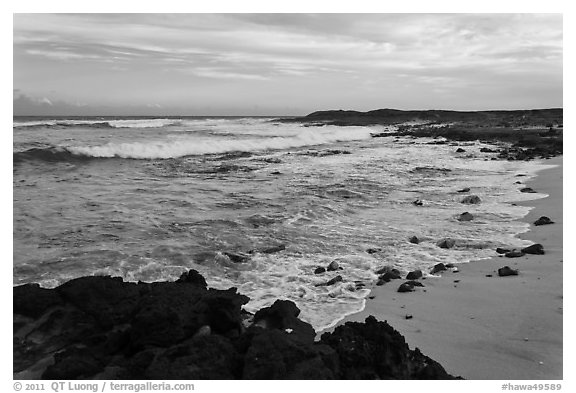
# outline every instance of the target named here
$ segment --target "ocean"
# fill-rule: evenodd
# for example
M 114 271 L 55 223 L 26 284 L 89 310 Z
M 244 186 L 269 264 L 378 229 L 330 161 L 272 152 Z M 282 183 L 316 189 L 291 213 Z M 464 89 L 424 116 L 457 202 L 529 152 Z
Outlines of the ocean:
M 234 117 L 130 118 L 13 118 L 13 285 L 36 282 L 49 289 L 76 277 L 91 275 L 113 275 L 132 281 L 175 280 L 187 269 L 197 269 L 213 288 L 235 287 L 252 300 L 244 307 L 251 313 L 280 299 L 293 300 L 301 310 L 301 318 L 319 330 L 332 325 L 347 315 L 362 310 L 376 278 L 375 269 L 390 264 L 405 273 L 416 268 L 427 272 L 435 264 L 468 262 L 495 256 L 495 247 L 519 247 L 531 244 L 514 236 L 530 229 L 528 224 L 518 221 L 531 209 L 513 202 L 545 197 L 544 194 L 520 193 L 521 184 L 548 166 L 541 161 L 492 161 L 493 154 L 480 152 L 481 147 L 494 147 L 478 142 L 438 144 L 439 139 L 400 137 L 371 138 L 371 134 L 395 130 L 395 126 L 343 127 L 282 122 L 275 118 Z M 483 201 L 476 205 L 461 204 L 466 186 Z M 445 237 L 457 241 L 453 249 L 440 249 L 435 243 Z M 336 260 L 341 270 L 315 274 L 316 267 L 324 267 Z M 461 222 L 456 218 L 466 210 L 475 216 L 473 221 Z M 331 286 L 320 285 L 340 274 L 343 280 Z M 422 242 L 414 245 L 407 240 L 416 235 Z

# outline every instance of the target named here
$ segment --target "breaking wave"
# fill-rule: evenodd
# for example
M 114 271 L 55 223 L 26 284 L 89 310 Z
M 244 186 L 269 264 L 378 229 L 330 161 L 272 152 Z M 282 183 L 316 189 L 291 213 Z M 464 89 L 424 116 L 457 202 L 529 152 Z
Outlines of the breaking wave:
M 13 163 L 19 163 L 27 161 L 43 161 L 48 162 L 81 161 L 88 160 L 92 157 L 82 154 L 77 154 L 72 152 L 66 148 L 62 147 L 49 147 L 47 148 L 34 148 L 24 151 L 13 153 Z
M 77 155 L 102 158 L 109 158 L 113 157 L 139 159 L 162 159 L 175 158 L 194 155 L 215 154 L 236 151 L 254 151 L 277 150 L 346 141 L 370 139 L 370 130 L 363 127 L 349 127 L 345 129 L 320 130 L 306 130 L 292 136 L 284 137 L 241 139 L 205 139 L 193 138 L 165 141 L 155 141 L 124 143 L 110 143 L 99 146 L 68 147 L 68 151 Z
M 130 119 L 108 120 L 58 120 L 53 119 L 49 120 L 27 121 L 13 123 L 13 128 L 33 128 L 46 127 L 50 128 L 61 127 L 78 127 L 101 128 L 158 128 L 173 125 L 177 125 L 181 123 L 181 119 Z

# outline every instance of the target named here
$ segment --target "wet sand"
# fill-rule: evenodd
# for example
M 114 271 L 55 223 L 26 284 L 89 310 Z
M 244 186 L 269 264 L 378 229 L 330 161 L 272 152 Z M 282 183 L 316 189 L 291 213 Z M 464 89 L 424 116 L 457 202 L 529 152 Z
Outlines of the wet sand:
M 522 220 L 531 223 L 530 231 L 519 236 L 544 246 L 546 255 L 527 255 L 517 258 L 499 257 L 458 265 L 458 272 L 444 271 L 440 278 L 432 277 L 422 280 L 426 288 L 417 288 L 413 293 L 398 293 L 397 288 L 403 280 L 394 280 L 382 286 L 374 288 L 364 310 L 341 321 L 363 321 L 369 314 L 386 321 L 403 335 L 411 348 L 417 347 L 425 354 L 442 364 L 449 373 L 469 379 L 496 379 L 500 380 L 523 379 L 562 379 L 563 317 L 563 253 L 562 242 L 563 228 L 562 205 L 562 156 L 544 162 L 559 166 L 539 172 L 537 177 L 526 184 L 539 192 L 549 194 L 546 198 L 521 203 L 535 208 Z M 506 265 L 519 270 L 519 276 L 498 277 L 497 269 Z M 549 216 L 556 224 L 539 226 L 531 225 L 539 216 Z

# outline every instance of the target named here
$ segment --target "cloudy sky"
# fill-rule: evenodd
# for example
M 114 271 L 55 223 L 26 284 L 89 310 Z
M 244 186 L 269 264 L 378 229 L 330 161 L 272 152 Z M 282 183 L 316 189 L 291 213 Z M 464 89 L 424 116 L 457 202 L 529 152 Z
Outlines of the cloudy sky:
M 14 14 L 13 59 L 14 115 L 60 114 L 65 115 L 302 115 L 316 110 L 337 109 L 369 110 L 378 108 L 478 110 L 562 107 L 562 63 L 563 55 L 562 16 L 557 14 L 135 14 Z

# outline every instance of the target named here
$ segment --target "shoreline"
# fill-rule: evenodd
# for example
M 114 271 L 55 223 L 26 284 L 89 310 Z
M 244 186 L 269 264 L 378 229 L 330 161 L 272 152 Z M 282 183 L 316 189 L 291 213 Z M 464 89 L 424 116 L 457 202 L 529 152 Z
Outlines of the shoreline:
M 425 286 L 411 293 L 398 293 L 397 288 L 404 280 L 394 280 L 384 285 L 373 288 L 363 310 L 345 317 L 333 326 L 318 332 L 317 337 L 349 321 L 363 321 L 369 315 L 388 322 L 403 335 L 411 348 L 418 348 L 426 355 L 440 362 L 450 374 L 473 380 L 506 379 L 530 380 L 547 379 L 562 379 L 563 316 L 562 253 L 562 188 L 563 156 L 544 161 L 557 167 L 540 170 L 526 185 L 549 196 L 545 198 L 516 203 L 520 205 L 533 207 L 521 221 L 530 223 L 530 230 L 516 237 L 543 244 L 546 255 L 526 255 L 519 258 L 506 258 L 501 256 L 459 264 L 457 273 L 450 270 L 440 273 L 440 278 L 430 277 L 422 281 Z M 519 276 L 498 277 L 497 269 L 506 265 L 519 270 Z M 534 227 L 533 222 L 541 216 L 549 216 L 556 224 Z

